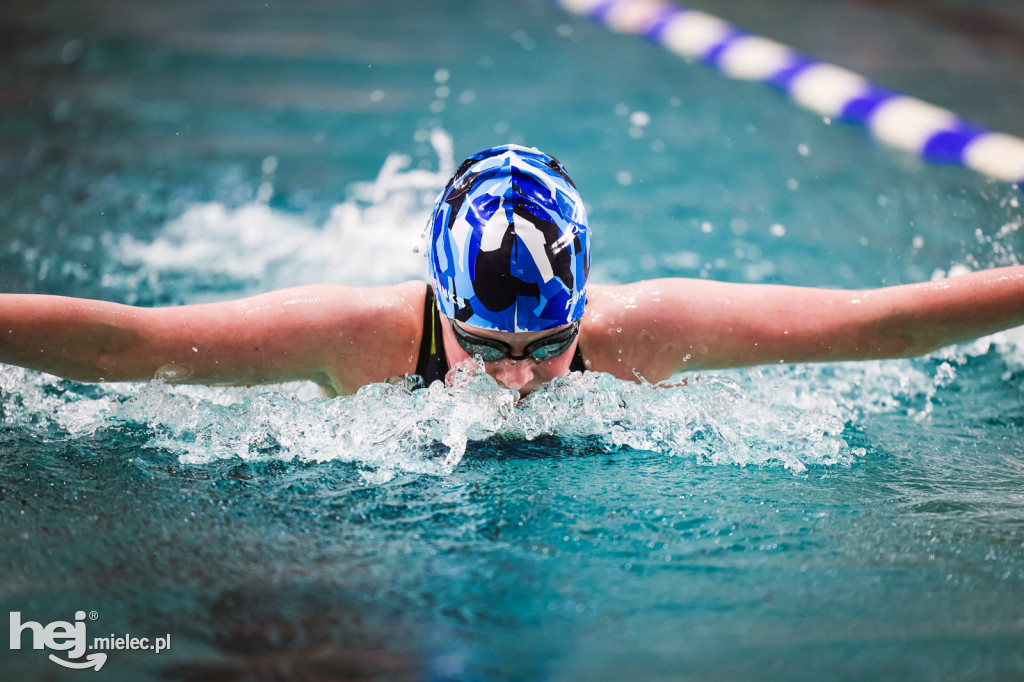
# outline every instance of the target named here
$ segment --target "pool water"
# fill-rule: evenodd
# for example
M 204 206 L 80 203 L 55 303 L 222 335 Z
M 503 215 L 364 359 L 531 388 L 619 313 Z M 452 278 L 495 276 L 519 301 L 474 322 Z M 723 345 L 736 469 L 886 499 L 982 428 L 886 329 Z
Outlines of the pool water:
M 89 636 L 171 637 L 168 652 L 113 650 L 99 673 L 63 669 L 29 644 L 0 653 L 10 679 L 334 680 L 1003 680 L 1024 678 L 1024 330 L 1015 329 L 914 360 L 769 367 L 685 375 L 659 388 L 590 373 L 557 381 L 525 400 L 472 373 L 412 394 L 383 384 L 331 401 L 304 384 L 250 388 L 171 387 L 163 383 L 85 385 L 0 365 L 0 608 L 45 625 L 83 612 Z M 615 35 L 544 2 L 328 3 L 119 3 L 91 0 L 12 5 L 0 67 L 0 232 L 0 288 L 153 305 L 219 300 L 312 281 L 382 284 L 423 277 L 422 230 L 433 197 L 461 157 L 506 140 L 538 146 L 562 159 L 586 199 L 594 232 L 593 279 L 605 284 L 668 276 L 854 288 L 900 283 L 1020 261 L 1024 220 L 1019 189 L 881 148 L 861 130 L 804 113 L 771 88 L 731 81 L 632 37 Z M 703 8 L 1008 133 L 1024 134 L 1016 115 L 1024 101 L 1019 51 L 1004 34 L 1024 25 L 1020 9 L 1008 2 L 973 10 L 1004 27 L 985 39 L 938 21 L 967 3 L 908 7 L 785 1 L 777 14 L 740 0 Z

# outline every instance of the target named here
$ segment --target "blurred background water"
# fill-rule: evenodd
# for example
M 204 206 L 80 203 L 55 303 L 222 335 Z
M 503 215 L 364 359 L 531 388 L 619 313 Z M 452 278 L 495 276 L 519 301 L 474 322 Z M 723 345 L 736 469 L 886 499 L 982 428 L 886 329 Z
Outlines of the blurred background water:
M 515 397 L 484 378 L 410 395 L 379 385 L 347 398 L 325 401 L 304 385 L 238 389 L 170 388 L 159 383 L 88 386 L 0 366 L 0 605 L 44 624 L 95 609 L 88 635 L 173 636 L 169 653 L 112 651 L 99 679 L 695 679 L 1015 679 L 1024 676 L 1024 449 L 1020 446 L 1024 336 L 1015 330 L 914 360 L 724 371 L 658 390 L 591 374 L 559 382 L 516 408 Z M 506 141 L 539 146 L 563 160 L 587 201 L 594 233 L 594 280 L 611 284 L 664 275 L 858 288 L 1018 262 L 1024 220 L 1019 189 L 881 148 L 861 130 L 805 113 L 769 87 L 731 81 L 629 36 L 615 35 L 544 2 L 132 2 L 7 2 L 0 14 L 0 289 L 159 305 L 224 299 L 317 280 L 379 285 L 424 276 L 418 245 L 431 201 L 458 159 Z M 1017 2 L 725 1 L 690 4 L 1005 133 L 1024 135 L 1024 11 Z M 13 679 L 59 679 L 79 675 L 24 649 L 0 654 Z

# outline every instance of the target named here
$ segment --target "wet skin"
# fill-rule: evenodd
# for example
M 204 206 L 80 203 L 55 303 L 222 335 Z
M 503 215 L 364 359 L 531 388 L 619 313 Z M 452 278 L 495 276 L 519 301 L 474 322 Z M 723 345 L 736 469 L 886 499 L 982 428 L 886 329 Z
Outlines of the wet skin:
M 357 287 L 335 284 L 308 285 L 233 301 L 145 309 L 102 301 L 43 295 L 0 294 L 0 361 L 80 381 L 148 381 L 157 375 L 174 383 L 237 385 L 313 381 L 329 396 L 353 394 L 363 386 L 414 372 L 424 329 L 425 282 L 413 281 L 382 287 Z M 913 357 L 1024 323 L 1024 265 L 970 273 L 935 281 L 856 291 L 671 278 L 620 285 L 591 285 L 577 343 L 587 369 L 628 380 L 656 383 L 679 373 L 742 366 Z M 525 394 L 570 371 L 574 346 L 561 355 L 541 362 L 504 360 L 485 364 L 485 370 L 501 384 Z M 527 345 L 552 332 L 512 334 L 481 329 L 466 330 L 507 343 L 520 356 Z M 449 365 L 471 360 L 456 341 L 446 319 L 441 323 Z

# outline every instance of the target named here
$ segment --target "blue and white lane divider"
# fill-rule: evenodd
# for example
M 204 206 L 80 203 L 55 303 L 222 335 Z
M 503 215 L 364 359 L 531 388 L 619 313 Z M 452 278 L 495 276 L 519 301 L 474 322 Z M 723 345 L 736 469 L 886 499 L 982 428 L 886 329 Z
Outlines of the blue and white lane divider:
M 964 120 L 950 111 L 877 85 L 842 67 L 818 61 L 773 40 L 747 33 L 707 13 L 682 7 L 666 0 L 552 0 L 575 14 L 588 16 L 616 31 L 640 35 L 688 59 L 700 59 L 731 78 L 768 82 L 786 91 L 795 102 L 828 118 L 866 126 L 881 142 L 914 153 L 928 162 L 961 165 L 1000 180 L 1024 185 L 1024 139 L 982 128 Z

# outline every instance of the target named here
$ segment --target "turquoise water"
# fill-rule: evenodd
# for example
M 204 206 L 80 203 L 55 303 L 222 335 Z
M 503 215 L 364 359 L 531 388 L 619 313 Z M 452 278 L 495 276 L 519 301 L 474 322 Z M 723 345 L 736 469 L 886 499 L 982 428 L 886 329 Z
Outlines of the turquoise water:
M 88 636 L 172 637 L 169 652 L 112 651 L 100 673 L 65 670 L 28 646 L 0 653 L 10 679 L 211 680 L 340 679 L 421 680 L 1004 680 L 1024 677 L 1024 447 L 1024 335 L 1019 328 L 921 359 L 713 372 L 654 389 L 593 374 L 562 380 L 523 402 L 480 376 L 413 394 L 375 385 L 352 397 L 326 401 L 307 385 L 220 389 L 143 384 L 83 385 L 0 366 L 0 608 L 45 625 L 87 611 Z M 458 158 L 508 140 L 540 146 L 563 159 L 587 200 L 594 232 L 594 280 L 609 283 L 668 275 L 853 288 L 920 280 L 966 269 L 1018 262 L 1024 221 L 1019 190 L 880 148 L 861 131 L 802 112 L 769 88 L 729 81 L 628 36 L 615 36 L 542 2 L 408 3 L 107 3 L 92 0 L 12 7 L 3 51 L 0 129 L 0 285 L 5 291 L 59 293 L 150 305 L 215 300 L 318 280 L 378 285 L 422 276 L 421 232 L 432 197 Z M 790 1 L 778 7 L 805 11 L 805 30 L 751 3 L 727 3 L 717 10 L 729 19 L 948 107 L 985 125 L 1024 135 L 1004 103 L 1024 99 L 1013 43 L 957 33 L 922 16 L 851 3 L 828 9 Z M 1019 21 L 1019 9 L 994 3 L 983 11 Z M 858 49 L 847 35 L 872 35 L 871 49 Z M 898 58 L 908 44 L 920 62 Z

